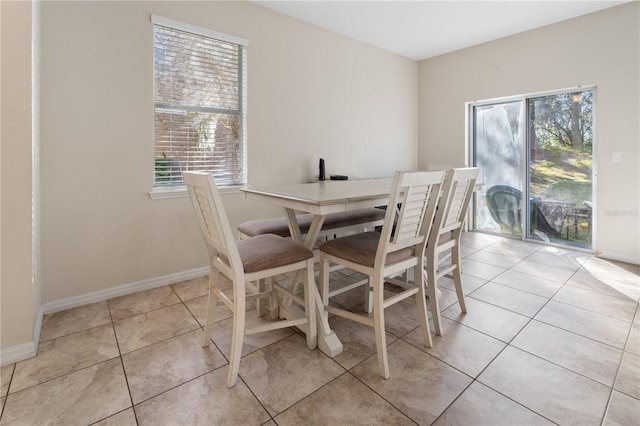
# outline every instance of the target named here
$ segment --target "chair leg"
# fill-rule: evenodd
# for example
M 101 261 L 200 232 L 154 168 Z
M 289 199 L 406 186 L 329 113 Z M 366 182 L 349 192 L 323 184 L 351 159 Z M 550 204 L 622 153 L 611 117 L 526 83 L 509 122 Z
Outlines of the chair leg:
M 309 349 L 315 349 L 317 346 L 317 336 L 316 313 L 316 301 L 315 297 L 316 287 L 314 275 L 314 264 L 313 259 L 308 259 L 306 268 L 304 282 L 305 315 L 307 319 L 307 344 Z
M 427 262 L 426 274 L 427 278 L 428 292 L 434 325 L 435 333 L 440 336 L 442 335 L 439 302 L 437 295 L 437 261 L 438 255 L 428 257 Z
M 366 313 L 372 313 L 373 309 L 373 302 L 374 302 L 372 294 L 373 290 L 372 282 L 370 276 L 368 279 L 368 284 L 364 286 L 364 309 Z
M 256 306 L 257 314 L 260 318 L 261 317 L 265 315 L 265 302 L 264 302 L 262 297 L 260 297 L 256 299 Z M 261 279 L 256 283 L 257 285 L 257 289 L 259 293 L 264 293 L 266 288 L 266 286 L 265 279 Z
M 269 299 L 270 303 L 271 319 L 276 321 L 279 317 L 279 310 L 280 302 L 276 286 L 273 282 L 273 277 L 268 278 L 271 291 Z
M 205 327 L 201 342 L 202 346 L 204 347 L 208 346 L 211 338 L 214 326 L 216 313 L 217 311 L 218 297 L 216 287 L 219 276 L 219 271 L 211 267 L 209 277 L 209 288 L 208 303 Z
M 452 275 L 454 282 L 457 296 L 460 307 L 462 312 L 465 313 L 467 312 L 463 289 L 462 284 L 461 272 L 460 251 L 459 244 L 455 244 L 457 245 L 452 248 L 452 263 L 456 265 L 456 268 L 452 271 Z
M 229 363 L 229 368 L 227 380 L 227 387 L 230 388 L 234 386 L 237 380 L 242 349 L 245 327 L 245 321 L 246 313 L 245 304 L 244 283 L 241 285 L 236 285 L 234 293 L 234 311 L 232 331 L 231 348 Z
M 319 278 L 320 286 L 319 290 L 323 305 L 324 306 L 329 306 L 329 287 L 330 271 L 330 267 L 329 262 L 325 260 L 321 257 L 319 264 Z
M 376 341 L 377 355 L 379 366 L 381 376 L 385 379 L 389 379 L 390 375 L 388 363 L 385 328 L 383 303 L 384 283 L 384 277 L 377 277 L 374 281 L 374 287 L 373 296 L 374 300 L 373 319 Z
M 419 286 L 418 292 L 415 296 L 416 302 L 416 307 L 418 311 L 425 346 L 429 347 L 433 347 L 428 320 L 426 298 L 424 276 L 422 272 L 422 267 L 418 265 L 414 269 L 415 285 Z M 418 281 L 418 277 L 422 277 L 422 281 Z

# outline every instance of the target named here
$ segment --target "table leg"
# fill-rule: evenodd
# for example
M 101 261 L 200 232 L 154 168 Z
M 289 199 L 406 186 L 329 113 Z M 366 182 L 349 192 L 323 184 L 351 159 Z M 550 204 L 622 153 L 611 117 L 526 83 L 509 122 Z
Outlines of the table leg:
M 322 352 L 331 357 L 335 356 L 343 352 L 343 348 L 342 344 L 335 333 L 330 328 L 328 321 L 328 314 L 324 309 L 323 302 L 316 284 L 313 299 L 316 307 L 318 330 L 318 347 Z M 315 215 L 305 240 L 303 241 L 298 222 L 294 210 L 285 208 L 285 214 L 288 220 L 290 232 L 294 241 L 299 243 L 312 250 L 322 227 L 324 220 L 324 216 Z M 282 316 L 289 316 L 294 314 L 289 307 L 291 301 L 283 301 L 283 307 L 280 311 Z M 290 289 L 294 288 L 299 279 L 300 274 L 296 273 L 291 282 Z

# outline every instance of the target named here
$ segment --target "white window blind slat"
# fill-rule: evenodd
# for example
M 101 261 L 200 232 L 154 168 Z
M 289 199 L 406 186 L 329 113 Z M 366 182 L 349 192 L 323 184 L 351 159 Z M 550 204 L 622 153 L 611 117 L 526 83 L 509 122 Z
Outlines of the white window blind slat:
M 155 149 L 154 190 L 165 190 L 184 186 L 182 172 L 188 170 L 213 172 L 218 186 L 242 185 L 246 183 L 246 49 L 247 41 L 241 39 L 153 15 L 154 31 L 154 109 Z

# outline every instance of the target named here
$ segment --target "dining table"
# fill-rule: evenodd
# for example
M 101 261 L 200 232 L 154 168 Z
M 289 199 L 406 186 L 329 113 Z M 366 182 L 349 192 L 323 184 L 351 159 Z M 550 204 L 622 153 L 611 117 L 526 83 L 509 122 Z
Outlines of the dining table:
M 264 202 L 284 208 L 292 239 L 308 248 L 313 249 L 325 218 L 329 214 L 369 207 L 386 206 L 391 192 L 393 178 L 380 178 L 378 179 L 334 180 L 286 185 L 264 186 L 248 186 L 241 189 L 244 193 L 246 199 Z M 329 325 L 328 320 L 318 288 L 315 285 L 313 297 L 316 303 L 318 319 L 318 348 L 330 357 L 334 357 L 342 352 L 342 344 Z M 296 213 L 310 213 L 314 215 L 311 225 L 304 239 L 296 217 Z M 279 313 L 285 317 L 292 316 L 297 314 L 294 309 L 283 307 Z

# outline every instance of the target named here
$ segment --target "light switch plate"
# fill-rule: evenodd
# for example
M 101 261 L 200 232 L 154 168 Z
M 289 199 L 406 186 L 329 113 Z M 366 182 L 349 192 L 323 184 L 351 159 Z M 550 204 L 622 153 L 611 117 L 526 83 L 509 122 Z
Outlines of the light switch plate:
M 618 162 L 622 162 L 622 152 L 620 151 L 612 151 L 612 162 L 616 163 Z

